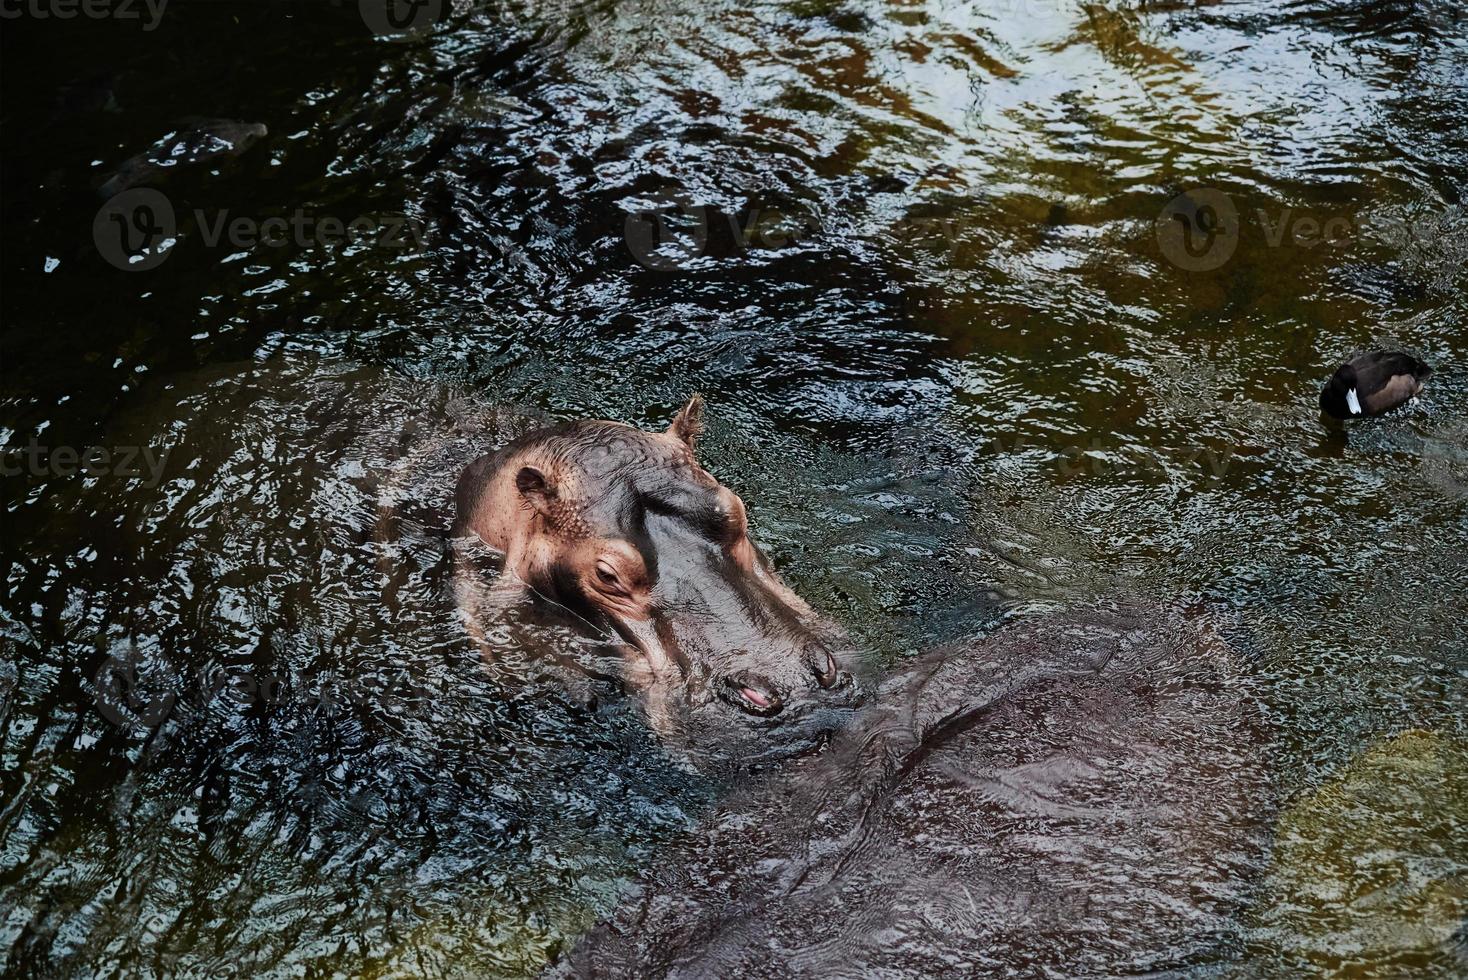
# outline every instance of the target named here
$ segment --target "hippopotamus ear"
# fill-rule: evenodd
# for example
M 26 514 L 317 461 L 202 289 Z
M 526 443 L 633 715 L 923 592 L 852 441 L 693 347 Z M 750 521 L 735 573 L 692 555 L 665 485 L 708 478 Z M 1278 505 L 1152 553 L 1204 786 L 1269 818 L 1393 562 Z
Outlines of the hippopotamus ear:
M 544 516 L 550 517 L 553 504 L 558 495 L 555 487 L 541 470 L 532 466 L 524 466 L 516 474 L 515 481 L 517 489 L 526 503 Z
M 677 437 L 692 449 L 704 430 L 704 401 L 701 395 L 695 393 L 678 413 L 667 430 L 667 434 Z

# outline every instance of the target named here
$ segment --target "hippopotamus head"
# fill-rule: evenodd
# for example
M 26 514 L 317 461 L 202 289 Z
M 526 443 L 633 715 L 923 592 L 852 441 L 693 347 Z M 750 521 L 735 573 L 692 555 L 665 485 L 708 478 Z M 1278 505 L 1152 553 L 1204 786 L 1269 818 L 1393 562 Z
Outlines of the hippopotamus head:
M 745 758 L 782 753 L 811 739 L 771 739 L 773 732 L 813 734 L 834 729 L 858 699 L 851 657 L 839 631 L 786 586 L 750 538 L 744 501 L 700 465 L 693 450 L 703 427 L 701 398 L 694 396 L 664 432 L 649 432 L 609 421 L 574 421 L 535 431 L 468 466 L 459 484 L 456 535 L 474 535 L 504 555 L 501 579 L 522 584 L 529 595 L 570 611 L 593 632 L 609 636 L 620 656 L 619 675 L 625 686 L 641 694 L 648 719 L 667 740 L 695 749 L 719 744 Z

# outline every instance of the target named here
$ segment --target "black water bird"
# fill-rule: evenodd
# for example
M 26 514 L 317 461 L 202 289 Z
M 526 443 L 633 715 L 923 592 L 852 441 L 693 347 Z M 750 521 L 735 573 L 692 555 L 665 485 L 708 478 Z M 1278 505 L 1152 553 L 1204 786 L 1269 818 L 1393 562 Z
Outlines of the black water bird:
M 1337 419 L 1346 419 L 1378 415 L 1397 407 L 1419 394 L 1433 371 L 1427 364 L 1403 352 L 1371 351 L 1357 356 L 1339 367 L 1321 390 L 1320 405 L 1323 412 Z

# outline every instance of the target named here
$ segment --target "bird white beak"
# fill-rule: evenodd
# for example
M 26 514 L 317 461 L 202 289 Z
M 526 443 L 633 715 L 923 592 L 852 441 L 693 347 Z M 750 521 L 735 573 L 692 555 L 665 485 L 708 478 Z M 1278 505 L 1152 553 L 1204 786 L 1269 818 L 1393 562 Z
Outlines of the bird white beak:
M 1357 415 L 1362 414 L 1362 409 L 1358 397 L 1356 388 L 1353 388 L 1347 391 L 1346 400 L 1347 404 L 1352 414 Z

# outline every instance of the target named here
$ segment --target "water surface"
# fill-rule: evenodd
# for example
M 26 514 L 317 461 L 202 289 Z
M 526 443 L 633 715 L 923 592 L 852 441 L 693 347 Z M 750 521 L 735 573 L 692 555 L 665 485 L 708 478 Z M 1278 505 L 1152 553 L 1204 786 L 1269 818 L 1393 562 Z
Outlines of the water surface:
M 660 426 L 692 390 L 711 403 L 706 465 L 747 500 L 758 539 L 797 590 L 852 631 L 876 671 L 1014 618 L 1118 592 L 1207 605 L 1260 679 L 1276 731 L 1283 834 L 1320 826 L 1332 852 L 1365 855 L 1334 879 L 1272 869 L 1235 945 L 1199 970 L 1454 974 L 1463 956 L 1468 830 L 1461 797 L 1468 635 L 1467 219 L 1468 20 L 1454 3 L 823 2 L 455 4 L 424 34 L 375 38 L 352 4 L 173 4 L 151 31 L 119 21 L 9 19 L 3 29 L 5 546 L 0 954 L 15 974 L 105 975 L 238 973 L 524 975 L 615 903 L 618 890 L 720 792 L 661 750 L 619 698 L 568 696 L 529 658 L 489 675 L 448 607 L 433 524 L 462 459 L 540 418 L 603 417 Z M 269 133 L 244 150 L 150 174 L 177 216 L 178 240 L 156 269 L 121 271 L 92 233 L 104 183 L 125 163 L 198 118 L 264 124 Z M 1409 348 L 1439 369 L 1421 404 L 1345 432 L 1320 423 L 1314 395 L 1340 358 L 1374 342 Z M 208 243 L 221 215 L 255 222 L 402 219 L 411 241 Z M 387 547 L 373 535 L 383 493 L 413 502 L 405 536 Z M 137 456 L 86 475 L 49 454 L 59 446 Z M 1202 203 L 1222 212 L 1222 231 L 1183 236 Z M 403 470 L 402 453 L 445 438 L 451 448 Z

